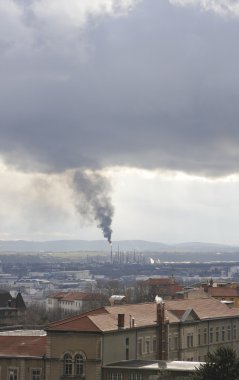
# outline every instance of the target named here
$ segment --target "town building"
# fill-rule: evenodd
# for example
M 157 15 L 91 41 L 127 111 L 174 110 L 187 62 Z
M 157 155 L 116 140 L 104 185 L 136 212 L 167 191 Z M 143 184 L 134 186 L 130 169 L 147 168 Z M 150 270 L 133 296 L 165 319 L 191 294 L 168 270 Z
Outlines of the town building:
M 39 361 L 39 367 L 44 369 L 44 377 L 30 378 L 30 380 L 83 380 L 116 380 L 126 380 L 122 373 L 129 375 L 129 371 L 139 374 L 138 380 L 146 380 L 148 375 L 146 369 L 140 368 L 140 363 L 147 361 L 152 364 L 152 371 L 158 361 L 171 363 L 177 361 L 203 362 L 208 351 L 214 351 L 220 346 L 230 346 L 239 354 L 239 310 L 235 308 L 229 308 L 218 300 L 212 298 L 169 300 L 162 301 L 158 296 L 158 303 L 154 302 L 138 304 L 126 304 L 102 307 L 79 315 L 72 316 L 50 324 L 46 329 L 46 349 Z M 26 355 L 26 359 L 22 356 L 22 364 L 18 361 L 14 362 L 15 367 L 19 372 L 24 366 L 29 370 L 38 366 L 32 364 L 32 359 Z M 1 354 L 0 359 L 0 369 L 7 368 L 6 359 L 0 337 Z M 21 373 L 21 377 L 17 377 L 13 380 L 29 379 Z M 130 364 L 134 363 L 133 371 L 129 369 Z M 144 363 L 141 367 L 148 366 Z
M 213 297 L 230 306 L 239 308 L 239 284 L 237 283 L 216 283 L 211 280 L 209 284 L 204 285 L 204 289 L 207 294 L 212 297 Z
M 210 297 L 209 293 L 204 290 L 204 288 L 200 287 L 198 288 L 186 287 L 182 290 L 177 292 L 176 293 L 174 297 L 176 299 L 187 299 L 210 298 Z
M 41 380 L 45 379 L 46 365 L 46 345 L 47 341 L 45 332 L 27 331 L 28 332 L 20 331 L 0 333 L 0 379 L 7 380 L 18 380 L 22 379 L 27 380 Z
M 19 318 L 23 316 L 25 312 L 26 308 L 25 302 L 24 301 L 20 292 L 17 293 L 16 297 L 13 297 L 10 292 L 4 290 L 0 290 L 0 325 L 4 325 L 5 324 L 10 320 Z
M 60 292 L 49 295 L 46 301 L 46 309 L 50 312 L 59 310 L 66 314 L 74 314 L 98 308 L 106 304 L 107 302 L 106 297 L 101 294 L 96 293 L 74 292 L 69 292 L 63 291 L 65 292 Z
M 152 301 L 154 300 L 156 295 L 160 296 L 164 299 L 171 299 L 175 297 L 176 293 L 183 290 L 183 286 L 176 283 L 175 277 L 171 277 L 149 278 L 148 279 L 144 281 L 138 282 L 139 293 L 139 297 L 141 302 Z

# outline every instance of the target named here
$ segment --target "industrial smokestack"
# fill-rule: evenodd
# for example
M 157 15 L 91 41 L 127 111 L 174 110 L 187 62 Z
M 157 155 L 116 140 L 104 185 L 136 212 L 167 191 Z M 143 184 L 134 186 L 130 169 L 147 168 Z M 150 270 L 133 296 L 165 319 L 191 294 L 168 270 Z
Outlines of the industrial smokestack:
M 110 251 L 111 259 L 111 264 L 113 264 L 113 251 L 112 242 L 110 242 L 111 252 Z
M 114 210 L 111 200 L 110 194 L 111 188 L 109 183 L 107 179 L 101 174 L 97 172 L 91 171 L 81 170 L 77 170 L 74 175 L 73 179 L 73 183 L 76 194 L 76 207 L 78 211 L 83 217 L 91 222 L 96 221 L 97 223 L 97 227 L 101 229 L 103 233 L 103 235 L 108 241 L 111 245 L 111 239 L 112 231 L 111 227 Z

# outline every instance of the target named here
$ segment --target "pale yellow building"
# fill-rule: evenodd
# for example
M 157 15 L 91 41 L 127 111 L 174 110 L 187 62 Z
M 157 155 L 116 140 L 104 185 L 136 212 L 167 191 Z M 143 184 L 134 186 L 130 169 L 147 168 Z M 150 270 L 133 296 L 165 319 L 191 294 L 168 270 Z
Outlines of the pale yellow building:
M 79 371 L 75 360 L 79 354 L 82 362 L 81 376 L 85 376 L 85 379 L 96 380 L 102 379 L 101 367 L 108 364 L 124 360 L 168 360 L 203 361 L 208 351 L 212 351 L 221 345 L 227 345 L 233 347 L 239 355 L 239 310 L 231 309 L 219 301 L 212 298 L 202 298 L 204 299 L 178 300 L 166 301 L 162 304 L 151 303 L 106 307 L 49 325 L 47 331 L 48 340 L 47 357 L 54 358 L 46 378 L 50 380 L 56 379 L 67 380 L 70 372 L 71 376 L 77 376 Z
M 239 308 L 239 288 L 237 284 L 237 287 L 229 284 L 225 286 L 216 286 L 208 287 L 207 290 L 208 294 L 212 297 L 217 299 L 234 307 L 235 307 Z
M 201 298 L 203 299 L 170 300 L 165 302 L 110 306 L 94 310 L 83 314 L 70 317 L 50 324 L 46 330 L 47 334 L 45 338 L 45 351 L 42 357 L 37 358 L 40 374 L 36 379 L 28 374 L 24 377 L 24 368 L 29 372 L 34 365 L 33 359 L 30 354 L 24 358 L 19 358 L 19 353 L 12 351 L 12 360 L 14 360 L 17 377 L 13 379 L 7 377 L 6 351 L 0 340 L 0 366 L 1 380 L 104 380 L 106 379 L 115 380 L 115 369 L 110 369 L 112 363 L 124 361 L 151 360 L 178 361 L 203 361 L 207 353 L 214 350 L 221 345 L 233 347 L 239 356 L 239 309 L 229 308 L 214 298 Z M 102 369 L 107 367 L 107 377 L 103 374 Z M 140 380 L 148 379 L 141 376 Z

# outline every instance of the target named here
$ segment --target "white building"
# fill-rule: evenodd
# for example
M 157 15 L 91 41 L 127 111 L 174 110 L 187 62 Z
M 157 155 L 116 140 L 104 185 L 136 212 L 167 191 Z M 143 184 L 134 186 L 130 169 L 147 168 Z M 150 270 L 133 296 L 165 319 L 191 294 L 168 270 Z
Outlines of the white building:
M 76 313 L 90 310 L 105 305 L 105 298 L 103 295 L 96 293 L 72 292 L 58 292 L 58 293 L 48 296 L 46 303 L 46 307 L 47 311 L 51 311 L 60 310 L 67 314 Z

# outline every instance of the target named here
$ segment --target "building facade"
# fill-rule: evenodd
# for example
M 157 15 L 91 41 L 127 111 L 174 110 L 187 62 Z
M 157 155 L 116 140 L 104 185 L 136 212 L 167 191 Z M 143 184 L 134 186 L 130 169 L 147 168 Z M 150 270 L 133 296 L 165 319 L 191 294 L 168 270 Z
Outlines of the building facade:
M 238 284 L 226 284 L 223 286 L 209 286 L 205 287 L 205 291 L 209 294 L 209 296 L 213 297 L 231 306 L 239 308 L 239 288 Z
M 25 316 L 24 315 L 26 310 L 26 306 L 24 301 L 20 292 L 17 293 L 16 297 L 13 297 L 10 293 L 10 292 L 4 290 L 0 290 L 0 325 L 6 325 L 13 322 L 16 323 L 22 319 L 20 318 Z
M 239 310 L 230 308 L 213 298 L 170 300 L 164 302 L 109 306 L 105 307 L 67 318 L 50 324 L 46 330 L 46 350 L 41 359 L 44 370 L 44 378 L 42 373 L 42 377 L 29 380 L 103 380 L 107 379 L 115 380 L 114 374 L 116 369 L 112 364 L 117 362 L 144 361 L 188 361 L 193 362 L 204 361 L 205 355 L 222 345 L 233 347 L 239 356 Z M 147 380 L 142 371 L 140 380 Z M 0 368 L 4 361 L 0 356 Z M 26 378 L 17 377 L 13 380 L 21 380 Z M 5 355 L 3 347 L 1 355 Z M 107 368 L 106 373 L 102 368 Z
M 95 309 L 102 306 L 106 304 L 106 299 L 103 295 L 96 293 L 74 292 L 59 292 L 48 296 L 46 303 L 46 307 L 47 311 L 56 311 L 61 310 L 65 315 L 70 314 L 84 312 L 90 310 Z
M 18 331 L 13 334 L 1 333 L 0 336 L 0 380 L 41 380 L 45 379 L 46 365 L 46 334 L 33 335 L 29 332 L 26 334 Z

